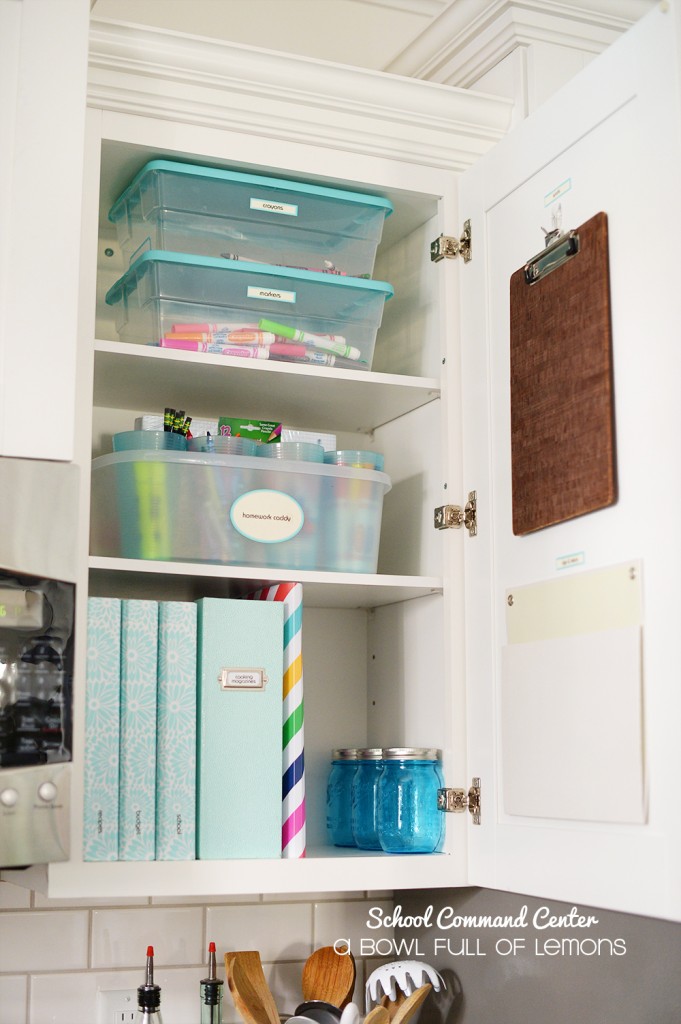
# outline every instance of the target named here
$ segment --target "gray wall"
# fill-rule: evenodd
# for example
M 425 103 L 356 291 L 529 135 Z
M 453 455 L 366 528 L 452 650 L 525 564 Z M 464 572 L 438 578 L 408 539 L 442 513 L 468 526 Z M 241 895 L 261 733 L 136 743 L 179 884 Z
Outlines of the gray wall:
M 585 927 L 535 928 L 534 914 L 569 915 L 573 905 L 487 889 L 467 889 L 396 892 L 395 906 L 402 905 L 402 916 L 423 914 L 431 906 L 431 920 L 420 926 L 396 928 L 396 935 L 405 940 L 418 940 L 418 947 L 403 945 L 399 957 L 422 960 L 438 969 L 447 979 L 447 993 L 431 994 L 419 1015 L 419 1024 L 681 1024 L 681 925 L 579 906 L 576 911 L 585 918 L 592 914 L 598 920 Z M 518 918 L 526 909 L 526 926 L 488 927 L 462 926 L 443 928 L 438 916 L 441 912 L 449 919 L 465 915 Z M 526 947 L 504 956 L 514 939 L 523 941 Z

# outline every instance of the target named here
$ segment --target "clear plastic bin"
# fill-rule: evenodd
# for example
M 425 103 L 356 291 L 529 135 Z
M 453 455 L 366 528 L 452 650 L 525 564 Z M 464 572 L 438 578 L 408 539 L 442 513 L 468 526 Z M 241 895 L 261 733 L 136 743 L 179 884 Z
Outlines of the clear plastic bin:
M 214 257 L 235 256 L 241 259 L 328 272 L 334 269 L 355 277 L 371 275 L 386 216 L 392 212 L 392 204 L 385 198 L 248 173 L 156 159 L 143 167 L 109 211 L 109 219 L 114 223 L 125 260 L 131 262 L 145 250 L 165 250 Z
M 365 370 L 371 367 L 377 331 L 381 321 L 385 302 L 394 292 L 386 282 L 331 276 L 263 265 L 153 251 L 143 254 L 107 293 L 106 302 L 114 308 L 116 329 L 122 342 L 168 345 L 167 338 L 183 350 L 240 354 L 247 358 L 285 359 L 302 363 Z M 257 330 L 261 321 L 268 323 L 260 332 L 279 339 L 276 345 L 260 345 L 236 340 Z M 289 336 L 296 331 L 306 333 L 305 341 Z
M 178 560 L 326 571 L 374 573 L 377 566 L 383 498 L 392 485 L 388 476 L 379 472 L 304 461 L 272 460 L 249 456 L 144 450 L 113 453 L 92 460 L 91 547 L 92 555 L 174 561 Z

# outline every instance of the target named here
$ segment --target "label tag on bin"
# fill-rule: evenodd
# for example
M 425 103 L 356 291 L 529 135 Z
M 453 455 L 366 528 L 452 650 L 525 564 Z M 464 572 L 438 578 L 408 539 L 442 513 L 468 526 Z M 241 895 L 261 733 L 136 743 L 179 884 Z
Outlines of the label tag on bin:
M 247 298 L 255 298 L 292 303 L 296 303 L 296 292 L 292 291 L 256 286 L 247 286 Z
M 268 680 L 265 670 L 261 668 L 229 668 L 223 667 L 218 676 L 221 690 L 226 691 L 242 690 L 247 691 L 264 690 Z
M 260 489 L 247 492 L 237 498 L 231 506 L 230 519 L 233 526 L 241 535 L 251 540 L 263 543 L 280 543 L 290 540 L 298 534 L 302 528 L 305 519 L 302 507 L 293 497 L 283 492 L 267 489 Z
M 250 209 L 290 216 L 298 216 L 298 206 L 295 204 L 285 203 L 271 199 L 263 199 L 252 197 L 250 199 Z

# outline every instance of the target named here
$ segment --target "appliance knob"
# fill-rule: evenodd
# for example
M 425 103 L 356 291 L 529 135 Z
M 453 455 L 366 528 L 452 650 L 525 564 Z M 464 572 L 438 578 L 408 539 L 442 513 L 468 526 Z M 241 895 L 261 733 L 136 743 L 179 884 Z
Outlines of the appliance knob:
M 4 807 L 11 808 L 15 806 L 19 797 L 17 790 L 8 787 L 0 791 L 0 802 Z
M 38 788 L 38 797 L 45 802 L 51 802 L 57 797 L 57 787 L 50 781 L 45 781 Z

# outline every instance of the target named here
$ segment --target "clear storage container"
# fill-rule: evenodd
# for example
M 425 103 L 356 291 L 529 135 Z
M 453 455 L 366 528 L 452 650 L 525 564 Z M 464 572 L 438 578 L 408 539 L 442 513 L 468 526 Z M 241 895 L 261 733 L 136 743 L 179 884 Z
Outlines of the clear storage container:
M 141 252 L 152 249 L 219 257 L 229 254 L 241 259 L 325 271 L 335 270 L 357 277 L 372 274 L 377 246 L 381 237 L 385 218 L 392 212 L 392 204 L 385 198 L 306 183 L 231 170 L 156 159 L 144 166 L 112 207 L 108 217 L 116 226 L 118 240 L 126 261 L 132 262 Z
M 381 323 L 385 301 L 394 293 L 386 282 L 317 274 L 284 268 L 157 251 L 143 253 L 107 293 L 105 302 L 114 308 L 116 331 L 123 342 L 174 346 L 190 351 L 218 351 L 233 355 L 239 347 L 244 357 L 284 359 L 310 364 L 366 370 L 371 368 L 377 330 Z M 261 320 L 278 327 L 276 347 L 239 342 L 240 332 L 255 333 Z M 274 337 L 271 325 L 265 332 Z
M 92 460 L 91 551 L 93 555 L 147 559 L 197 561 L 326 571 L 375 572 L 377 567 L 383 497 L 391 487 L 389 477 L 382 473 L 305 461 L 294 461 L 233 454 L 139 450 L 119 452 Z M 339 525 L 344 517 L 357 518 L 355 528 L 348 523 L 339 536 Z M 356 509 L 352 495 L 363 496 Z M 355 548 L 346 546 L 354 538 Z
M 327 811 L 327 831 L 333 845 L 347 847 L 355 846 L 352 823 L 352 802 L 353 782 L 358 764 L 358 750 L 354 748 L 340 748 L 333 751 L 331 766 L 327 783 L 326 805 Z
M 388 748 L 383 751 L 384 766 L 378 782 L 378 810 L 377 821 L 380 846 L 387 853 L 431 853 L 440 850 L 444 839 L 445 815 L 437 806 L 438 789 L 444 787 L 440 751 L 430 748 Z

